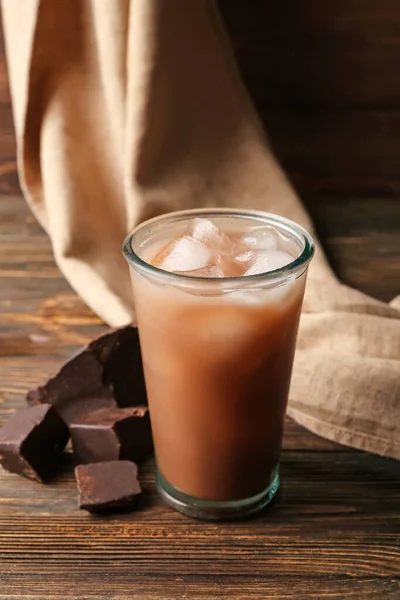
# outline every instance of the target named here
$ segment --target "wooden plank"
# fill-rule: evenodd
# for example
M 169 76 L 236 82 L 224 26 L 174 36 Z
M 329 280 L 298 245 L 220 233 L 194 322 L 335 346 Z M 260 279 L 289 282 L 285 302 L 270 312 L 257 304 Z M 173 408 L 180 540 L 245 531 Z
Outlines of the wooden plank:
M 319 236 L 336 273 L 342 281 L 372 296 L 385 301 L 389 301 L 399 294 L 400 268 L 400 245 L 399 240 L 400 204 L 397 199 L 378 199 L 374 198 L 352 199 L 329 198 L 318 196 L 305 198 L 305 203 L 313 219 Z
M 0 472 L 0 565 L 12 561 L 12 549 L 18 544 L 32 554 L 32 559 L 39 560 L 40 552 L 51 543 L 54 547 L 54 560 L 63 562 L 62 543 L 75 537 L 83 549 L 91 547 L 101 535 L 104 545 L 109 537 L 109 546 L 119 546 L 118 531 L 123 523 L 129 538 L 129 527 L 137 531 L 136 536 L 149 536 L 147 527 L 154 529 L 152 536 L 165 536 L 165 528 L 171 524 L 183 532 L 196 534 L 199 529 L 207 535 L 213 531 L 223 535 L 239 535 L 237 542 L 249 546 L 258 534 L 267 544 L 269 537 L 298 536 L 298 544 L 305 534 L 305 542 L 311 544 L 313 540 L 350 540 L 356 544 L 366 536 L 377 536 L 377 543 L 386 540 L 396 548 L 392 557 L 400 575 L 400 515 L 398 509 L 400 498 L 400 466 L 398 462 L 347 449 L 333 450 L 322 452 L 315 447 L 314 451 L 284 450 L 281 460 L 282 485 L 277 501 L 262 515 L 246 523 L 207 525 L 186 518 L 165 506 L 158 497 L 155 488 L 155 467 L 153 458 L 140 466 L 140 479 L 145 493 L 141 511 L 110 517 L 93 517 L 78 510 L 76 486 L 73 475 L 72 456 L 66 453 L 62 472 L 51 485 L 42 485 L 9 473 Z M 93 559 L 103 560 L 103 545 L 98 545 L 98 556 L 93 553 Z M 246 529 L 250 539 L 240 538 Z M 79 530 L 86 533 L 79 542 Z M 94 526 L 98 523 L 103 524 L 99 530 Z M 170 530 L 170 538 L 178 532 Z M 46 517 L 50 515 L 50 522 L 46 524 Z M 382 571 L 374 573 L 384 575 Z
M 0 194 L 11 194 L 20 192 L 19 185 L 16 160 L 16 143 L 15 139 L 10 94 L 9 89 L 7 68 L 5 56 L 4 38 L 2 29 L 1 14 L 0 9 Z
M 365 196 L 383 197 L 390 196 L 395 197 L 400 194 L 400 170 L 397 158 L 400 154 L 400 110 L 388 111 L 365 110 L 361 111 L 302 111 L 292 112 L 276 110 L 262 112 L 261 117 L 269 138 L 278 158 L 300 194 L 305 196 L 316 195 L 323 197 L 328 194 L 344 197 Z
M 165 523 L 165 527 L 140 524 L 134 525 L 122 522 L 111 531 L 101 518 L 96 525 L 86 526 L 73 530 L 66 524 L 64 541 L 60 526 L 58 539 L 50 535 L 53 528 L 46 527 L 43 521 L 37 525 L 42 530 L 33 535 L 32 528 L 25 524 L 23 532 L 16 527 L 16 535 L 14 547 L 7 541 L 3 540 L 1 572 L 5 572 L 18 557 L 19 568 L 25 565 L 26 574 L 66 573 L 71 563 L 70 557 L 74 556 L 74 574 L 77 580 L 85 578 L 87 573 L 103 573 L 106 568 L 109 578 L 116 573 L 132 573 L 145 576 L 167 573 L 176 577 L 194 575 L 205 576 L 209 574 L 221 580 L 235 575 L 271 577 L 278 573 L 284 577 L 304 578 L 309 573 L 317 576 L 334 575 L 338 578 L 348 576 L 362 579 L 368 577 L 399 577 L 398 547 L 395 537 L 379 539 L 373 535 L 365 535 L 354 541 L 347 537 L 340 540 L 321 539 L 315 540 L 301 536 L 290 535 L 290 542 L 285 535 L 270 535 L 271 528 L 262 526 L 252 535 L 251 528 L 235 525 L 231 533 L 223 533 L 223 527 L 211 528 L 204 524 L 194 528 L 184 523 Z M 95 540 L 89 531 L 94 528 L 103 532 Z
M 400 12 L 398 0 L 285 0 L 277 3 L 267 0 L 218 0 L 233 43 L 242 73 L 256 104 L 264 108 L 268 106 L 297 108 L 306 107 L 398 107 L 400 100 L 400 79 L 393 76 L 398 70 L 400 55 Z
M 398 512 L 400 472 L 397 463 L 354 452 L 321 454 L 285 452 L 282 460 L 283 486 L 279 500 L 262 516 L 243 524 L 205 524 L 186 519 L 161 504 L 154 491 L 154 466 L 150 461 L 141 472 L 147 509 L 136 513 L 105 518 L 96 518 L 80 513 L 76 506 L 76 491 L 69 466 L 66 473 L 52 486 L 43 486 L 9 475 L 1 481 L 3 502 L 0 506 L 0 580 L 2 584 L 0 598 L 40 599 L 105 598 L 164 598 L 226 598 L 254 598 L 319 600 L 323 598 L 350 599 L 383 597 L 398 600 L 400 562 L 399 549 L 400 521 Z
M 0 106 L 4 108 L 4 106 L 8 106 L 10 102 L 7 67 L 6 63 L 4 35 L 3 30 L 2 24 L 1 5 L 0 7 Z
M 69 570 L 60 578 L 58 573 L 51 570 L 40 575 L 12 569 L 5 576 L 6 580 L 2 584 L 2 599 L 12 600 L 77 600 L 77 593 L 81 593 L 84 600 L 103 600 L 107 598 L 114 600 L 180 600 L 184 599 L 199 600 L 235 599 L 240 600 L 374 600 L 382 598 L 386 600 L 398 600 L 400 587 L 399 581 L 390 577 L 378 578 L 369 576 L 361 580 L 346 576 L 339 578 L 328 576 L 309 576 L 302 578 L 277 575 L 265 578 L 255 574 L 251 576 L 240 575 L 225 577 L 190 575 L 181 576 L 139 575 L 130 571 L 114 573 L 108 571 L 99 573 L 88 572 L 77 582 L 75 573 Z
M 265 513 L 245 523 L 206 524 L 190 520 L 164 506 L 155 492 L 155 463 L 151 459 L 141 466 L 140 477 L 144 492 L 141 507 L 136 513 L 95 518 L 79 510 L 71 455 L 66 452 L 62 472 L 51 485 L 41 485 L 0 470 L 0 600 L 73 600 L 113 598 L 118 600 L 139 599 L 216 598 L 274 600 L 368 600 L 382 597 L 398 600 L 400 588 L 400 463 L 342 447 L 318 438 L 288 419 L 281 462 L 282 485 L 277 499 Z M 54 264 L 49 240 L 30 214 L 22 197 L 0 197 L 0 424 L 24 403 L 25 392 L 48 377 L 77 347 L 103 331 L 104 326 L 72 291 Z M 307 204 L 339 270 L 354 284 L 362 279 L 356 268 L 347 272 L 348 265 L 367 264 L 361 273 L 369 272 L 371 259 L 380 271 L 391 277 L 396 272 L 389 258 L 398 257 L 399 249 L 392 244 L 400 208 L 395 199 L 349 201 L 312 197 Z M 386 294 L 389 289 L 373 269 L 369 280 L 377 297 Z

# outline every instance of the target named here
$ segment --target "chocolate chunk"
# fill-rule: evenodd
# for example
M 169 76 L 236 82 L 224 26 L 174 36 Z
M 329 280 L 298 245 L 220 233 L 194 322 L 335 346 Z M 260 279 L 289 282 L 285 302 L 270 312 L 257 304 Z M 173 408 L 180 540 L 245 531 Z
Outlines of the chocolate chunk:
M 51 405 L 41 405 L 25 409 L 15 414 L 0 430 L 0 462 L 4 469 L 32 479 L 45 482 L 56 474 L 59 464 L 61 454 L 70 438 L 67 426 Z
M 95 340 L 90 344 L 90 348 L 103 366 L 103 379 L 104 385 L 111 389 L 116 402 L 119 407 L 126 407 L 147 405 L 147 398 L 138 329 L 132 326 L 128 326 Z
M 36 405 L 42 403 L 49 403 L 56 407 L 63 419 L 69 424 L 83 415 L 101 408 L 108 408 L 147 405 L 147 401 L 138 333 L 137 328 L 132 326 L 128 326 L 121 329 L 114 330 L 96 339 L 73 356 L 60 370 L 56 375 L 48 380 L 46 384 L 28 393 L 27 398 L 28 405 Z
M 134 508 L 138 496 L 141 492 L 140 484 L 137 479 L 137 467 L 133 462 L 127 461 L 110 461 L 106 462 L 84 465 L 80 465 L 76 467 L 75 472 L 79 493 L 79 507 L 92 513 L 101 512 L 107 512 L 127 510 Z
M 152 451 L 152 435 L 148 408 L 144 407 L 122 408 L 104 408 L 83 416 L 70 424 L 70 430 L 74 454 L 77 463 L 81 464 L 116 460 L 123 459 L 139 462 L 149 456 Z

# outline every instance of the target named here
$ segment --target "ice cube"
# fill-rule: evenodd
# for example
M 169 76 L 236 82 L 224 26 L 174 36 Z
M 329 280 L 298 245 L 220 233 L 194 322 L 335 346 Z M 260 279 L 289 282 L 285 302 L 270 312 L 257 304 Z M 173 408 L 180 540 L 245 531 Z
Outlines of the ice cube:
M 256 257 L 256 253 L 253 251 L 248 251 L 240 253 L 236 256 L 235 257 L 235 261 L 242 263 L 250 263 L 254 261 Z
M 272 271 L 283 267 L 294 261 L 294 257 L 289 253 L 277 250 L 262 250 L 255 253 L 255 260 L 245 274 L 246 275 L 253 275 Z
M 277 250 L 279 243 L 278 235 L 275 230 L 271 227 L 259 227 L 255 228 L 242 237 L 241 241 L 247 246 L 253 249 L 268 250 Z
M 249 252 L 244 252 L 237 255 L 231 254 L 230 255 L 222 254 L 215 257 L 216 264 L 222 271 L 222 277 L 240 277 L 244 275 L 250 266 L 254 261 L 255 253 L 251 251 L 247 251 Z
M 244 275 L 248 267 L 248 264 L 244 262 L 238 262 L 232 257 L 221 255 L 218 259 L 217 266 L 219 266 L 223 273 L 223 277 L 240 277 Z
M 222 278 L 226 276 L 225 275 L 220 265 L 218 264 L 214 264 L 209 267 L 210 271 L 210 277 L 218 278 Z
M 174 239 L 161 249 L 152 261 L 153 265 L 170 272 L 179 272 L 192 271 L 203 268 L 216 263 L 212 259 L 214 252 L 209 246 L 189 236 L 185 235 Z
M 191 237 L 208 245 L 218 252 L 228 254 L 234 250 L 235 245 L 233 241 L 209 220 L 204 218 L 195 218 L 190 233 Z

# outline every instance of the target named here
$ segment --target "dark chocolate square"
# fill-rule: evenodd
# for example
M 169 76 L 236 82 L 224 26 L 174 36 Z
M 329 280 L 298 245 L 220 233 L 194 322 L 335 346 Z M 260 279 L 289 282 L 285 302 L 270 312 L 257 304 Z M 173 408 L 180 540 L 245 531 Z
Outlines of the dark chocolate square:
M 79 507 L 84 510 L 94 513 L 121 511 L 129 510 L 134 508 L 141 491 L 140 485 L 137 478 L 137 467 L 133 462 L 127 461 L 111 461 L 99 463 L 76 466 L 75 472 L 79 493 Z
M 69 425 L 75 459 L 77 463 L 83 464 L 123 459 L 139 462 L 148 457 L 152 452 L 153 447 L 150 421 L 148 407 L 120 408 L 111 409 L 105 408 L 82 416 Z
M 0 462 L 5 470 L 33 479 L 44 482 L 52 478 L 58 470 L 61 455 L 69 439 L 69 432 L 67 427 L 52 405 L 40 405 L 25 409 L 13 415 L 0 431 Z

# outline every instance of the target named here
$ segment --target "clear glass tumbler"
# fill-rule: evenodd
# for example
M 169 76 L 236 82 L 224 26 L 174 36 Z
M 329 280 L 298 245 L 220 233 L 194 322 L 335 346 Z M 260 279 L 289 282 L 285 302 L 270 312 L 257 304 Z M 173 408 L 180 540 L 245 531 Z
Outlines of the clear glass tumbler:
M 236 519 L 258 512 L 270 502 L 279 487 L 279 458 L 297 333 L 308 268 L 314 252 L 313 239 L 303 228 L 287 219 L 263 212 L 222 209 L 204 209 L 170 213 L 140 224 L 125 240 L 123 250 L 130 267 L 157 463 L 157 484 L 160 495 L 170 506 L 187 515 L 208 520 Z M 238 234 L 256 226 L 272 226 L 288 240 L 297 257 L 288 265 L 270 272 L 233 278 L 205 278 L 167 272 L 149 264 L 158 248 L 184 231 L 195 216 L 210 219 L 225 232 Z

